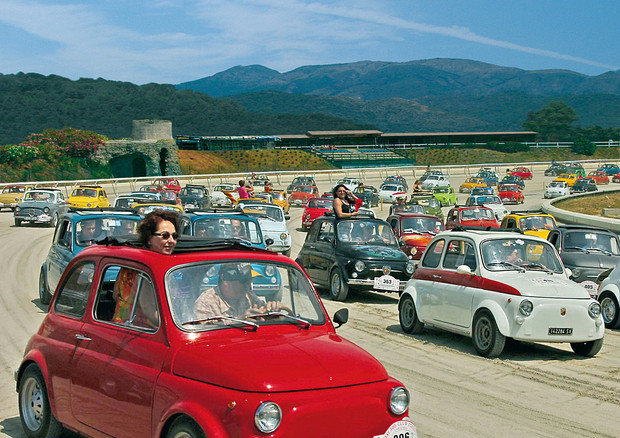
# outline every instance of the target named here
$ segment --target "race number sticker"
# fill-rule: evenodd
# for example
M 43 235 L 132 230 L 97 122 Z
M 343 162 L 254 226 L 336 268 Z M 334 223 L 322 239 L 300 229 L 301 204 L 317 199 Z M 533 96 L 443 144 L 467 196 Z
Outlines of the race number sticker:
M 580 283 L 579 284 L 588 291 L 591 296 L 595 296 L 598 289 L 598 286 L 596 282 L 588 280 L 585 281 Z
M 409 421 L 405 421 L 404 420 L 393 423 L 383 435 L 374 436 L 373 438 L 417 438 L 417 432 L 415 426 Z

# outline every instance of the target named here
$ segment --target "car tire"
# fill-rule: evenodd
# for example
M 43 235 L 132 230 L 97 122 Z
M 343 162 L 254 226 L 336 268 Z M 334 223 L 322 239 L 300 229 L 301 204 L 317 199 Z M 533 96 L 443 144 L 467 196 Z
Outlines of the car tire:
M 15 219 L 14 221 L 15 227 L 21 227 L 22 221 L 19 219 Z
M 593 357 L 599 352 L 602 347 L 603 343 L 603 338 L 593 341 L 572 343 L 570 344 L 575 354 L 586 357 Z
M 46 305 L 50 303 L 52 296 L 49 290 L 47 283 L 44 267 L 41 268 L 39 279 L 39 297 L 41 304 Z
M 200 427 L 192 420 L 186 417 L 178 417 L 172 424 L 166 436 L 168 438 L 206 438 L 206 436 Z
M 423 331 L 424 325 L 418 318 L 418 317 L 413 298 L 408 295 L 404 295 L 399 304 L 399 320 L 402 330 L 406 333 L 415 334 L 419 334 Z
M 340 269 L 337 267 L 332 270 L 330 277 L 330 281 L 329 290 L 330 296 L 333 300 L 340 301 L 345 301 L 348 295 L 349 291 L 349 286 L 344 281 Z
M 20 418 L 22 426 L 26 436 L 30 438 L 56 438 L 60 436 L 63 430 L 62 426 L 56 419 L 52 413 L 44 379 L 37 365 L 32 362 L 24 371 L 19 381 L 18 388 L 18 400 Z
M 610 329 L 614 329 L 620 327 L 620 310 L 618 301 L 612 292 L 607 292 L 600 295 L 599 300 L 601 307 L 601 312 L 606 328 Z
M 506 338 L 499 330 L 495 321 L 491 313 L 487 310 L 482 310 L 476 314 L 473 325 L 472 340 L 476 350 L 482 357 L 493 358 L 499 356 L 504 348 Z

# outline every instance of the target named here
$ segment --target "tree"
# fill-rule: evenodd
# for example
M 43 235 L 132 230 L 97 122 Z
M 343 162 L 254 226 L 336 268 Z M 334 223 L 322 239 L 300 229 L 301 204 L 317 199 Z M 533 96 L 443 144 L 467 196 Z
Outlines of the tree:
M 523 124 L 524 129 L 538 132 L 543 137 L 547 140 L 553 141 L 562 140 L 569 140 L 573 131 L 572 125 L 577 119 L 576 113 L 574 109 L 561 101 L 554 101 L 537 111 L 532 111 L 528 112 L 526 121 Z

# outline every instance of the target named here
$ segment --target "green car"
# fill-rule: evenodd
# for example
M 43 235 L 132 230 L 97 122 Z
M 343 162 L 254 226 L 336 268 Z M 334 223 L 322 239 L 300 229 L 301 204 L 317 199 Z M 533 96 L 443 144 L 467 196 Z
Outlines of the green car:
M 582 178 L 586 177 L 586 173 L 584 169 L 580 163 L 571 163 L 566 165 L 566 173 L 570 173 L 575 174 Z
M 457 200 L 456 195 L 454 189 L 450 185 L 445 187 L 437 187 L 433 188 L 432 193 L 435 198 L 440 202 L 442 207 L 444 206 L 457 205 Z
M 440 203 L 433 195 L 429 193 L 423 194 L 412 194 L 411 196 L 410 203 L 414 203 L 423 206 L 426 214 L 436 216 L 443 220 L 444 218 Z

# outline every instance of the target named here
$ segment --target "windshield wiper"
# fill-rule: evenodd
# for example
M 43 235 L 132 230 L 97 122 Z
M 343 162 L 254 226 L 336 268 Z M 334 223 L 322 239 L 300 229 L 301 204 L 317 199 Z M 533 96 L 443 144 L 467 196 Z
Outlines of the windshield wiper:
M 540 263 L 531 262 L 529 263 L 525 263 L 520 266 L 526 269 L 529 268 L 536 268 L 544 271 L 549 274 L 553 274 L 555 272 L 553 271 L 542 264 Z
M 582 252 L 587 252 L 587 250 L 585 248 L 573 246 L 568 246 L 570 247 L 564 247 L 564 250 L 578 250 Z
M 253 331 L 257 330 L 259 326 L 258 324 L 248 321 L 228 316 L 224 315 L 215 315 L 210 317 L 201 319 L 188 321 L 181 324 L 182 326 L 203 324 L 207 322 L 219 320 L 226 320 L 235 322 L 240 323 L 252 327 Z
M 297 322 L 301 324 L 304 329 L 308 329 L 311 325 L 311 323 L 304 319 L 294 316 L 278 311 L 268 311 L 270 312 L 249 315 L 245 318 L 254 318 L 274 316 L 280 316 Z
M 601 252 L 607 255 L 611 255 L 613 254 L 609 251 L 604 249 L 598 248 L 587 248 L 586 251 L 589 252 L 594 251 Z
M 492 262 L 487 264 L 490 266 L 497 265 L 508 266 L 513 268 L 521 272 L 525 272 L 525 269 L 522 267 L 509 262 L 503 261 L 499 261 L 497 262 Z

